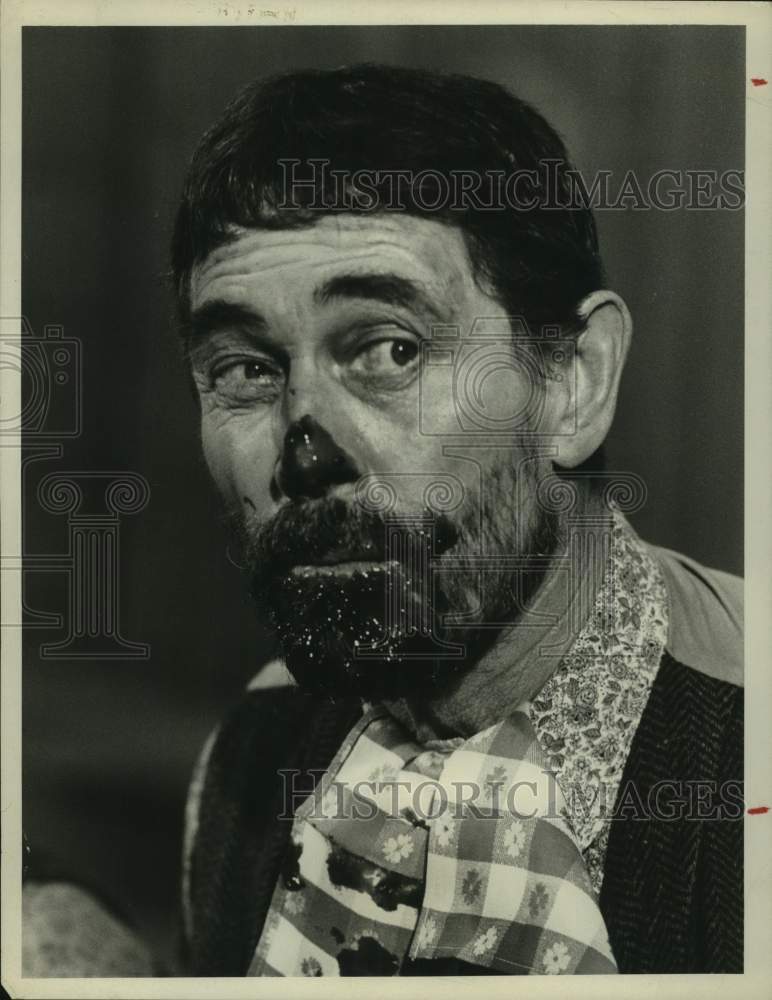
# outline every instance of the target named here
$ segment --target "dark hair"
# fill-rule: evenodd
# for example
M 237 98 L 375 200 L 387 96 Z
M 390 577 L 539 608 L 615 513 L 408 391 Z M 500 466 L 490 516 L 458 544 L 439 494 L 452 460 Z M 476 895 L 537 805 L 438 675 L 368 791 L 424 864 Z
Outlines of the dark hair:
M 575 334 L 583 327 L 575 309 L 583 297 L 604 284 L 593 215 L 588 207 L 572 205 L 571 169 L 562 140 L 539 113 L 495 83 L 469 77 L 377 65 L 359 65 L 328 71 L 299 71 L 254 83 L 244 89 L 203 137 L 191 163 L 176 221 L 172 250 L 173 272 L 181 318 L 185 318 L 189 303 L 189 279 L 193 265 L 229 238 L 228 227 L 283 228 L 312 225 L 321 213 L 372 210 L 388 210 L 393 203 L 393 175 L 388 198 L 381 175 L 401 171 L 424 176 L 418 188 L 409 183 L 400 192 L 399 209 L 458 227 L 463 234 L 477 282 L 486 283 L 511 316 L 524 317 L 534 335 L 546 325 L 560 328 L 563 335 Z M 349 178 L 364 171 L 375 177 L 368 200 L 349 183 L 347 195 L 297 188 L 288 202 L 287 163 L 328 162 L 328 181 L 334 170 Z M 480 187 L 459 203 L 427 209 L 442 180 L 455 184 L 454 172 L 480 177 Z M 522 206 L 500 197 L 507 178 L 521 172 L 518 190 Z

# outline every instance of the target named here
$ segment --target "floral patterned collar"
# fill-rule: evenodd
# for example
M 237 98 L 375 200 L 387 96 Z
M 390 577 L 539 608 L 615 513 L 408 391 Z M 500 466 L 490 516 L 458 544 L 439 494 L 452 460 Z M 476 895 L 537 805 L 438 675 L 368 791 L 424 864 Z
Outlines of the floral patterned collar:
M 668 606 L 665 582 L 657 562 L 620 513 L 613 514 L 609 552 L 603 579 L 586 621 L 552 675 L 531 703 L 531 718 L 536 734 L 567 800 L 572 828 L 584 855 L 595 891 L 599 893 L 612 811 L 634 735 L 649 696 L 666 643 L 668 628 Z

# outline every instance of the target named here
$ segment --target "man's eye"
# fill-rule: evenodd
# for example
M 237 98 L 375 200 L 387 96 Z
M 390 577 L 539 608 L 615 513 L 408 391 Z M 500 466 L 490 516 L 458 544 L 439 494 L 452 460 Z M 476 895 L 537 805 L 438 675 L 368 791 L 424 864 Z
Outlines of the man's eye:
M 269 402 L 275 397 L 281 385 L 283 374 L 274 366 L 264 361 L 253 359 L 246 359 L 219 366 L 213 375 L 213 389 L 228 402 L 239 404 L 248 404 L 252 402 Z
M 354 362 L 353 368 L 365 374 L 374 376 L 399 374 L 400 369 L 408 369 L 412 367 L 418 355 L 419 350 L 418 343 L 414 340 L 403 338 L 389 338 L 368 344 L 359 351 Z

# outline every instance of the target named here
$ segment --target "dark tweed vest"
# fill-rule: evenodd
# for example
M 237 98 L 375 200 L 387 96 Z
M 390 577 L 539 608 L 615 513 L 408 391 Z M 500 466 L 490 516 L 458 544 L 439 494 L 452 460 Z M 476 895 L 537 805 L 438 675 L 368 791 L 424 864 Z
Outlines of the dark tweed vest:
M 621 783 L 609 839 L 600 903 L 620 973 L 743 972 L 743 739 L 743 689 L 712 678 L 679 663 L 665 654 L 634 738 Z M 198 831 L 192 852 L 190 894 L 193 929 L 187 956 L 191 974 L 202 976 L 243 976 L 247 972 L 287 851 L 292 820 L 276 820 L 284 807 L 283 768 L 304 772 L 294 785 L 311 789 L 316 774 L 324 770 L 361 711 L 355 701 L 320 702 L 292 687 L 250 693 L 223 725 L 210 757 L 201 801 Z M 454 959 L 403 964 L 401 975 L 479 974 L 487 972 Z M 689 809 L 678 811 L 676 799 L 686 787 L 694 794 Z M 661 805 L 657 816 L 640 812 L 652 796 Z M 722 820 L 710 815 L 718 799 L 725 804 Z

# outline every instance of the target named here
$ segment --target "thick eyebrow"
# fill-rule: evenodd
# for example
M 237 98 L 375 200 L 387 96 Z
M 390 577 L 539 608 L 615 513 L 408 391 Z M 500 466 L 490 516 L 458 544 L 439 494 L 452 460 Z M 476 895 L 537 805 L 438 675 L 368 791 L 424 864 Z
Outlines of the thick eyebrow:
M 185 325 L 185 340 L 192 346 L 219 332 L 231 330 L 259 336 L 265 332 L 267 323 L 261 314 L 243 305 L 218 299 L 207 302 L 193 311 Z
M 419 284 L 408 278 L 394 273 L 366 273 L 341 275 L 331 278 L 314 291 L 314 300 L 320 304 L 324 304 L 334 298 L 369 300 L 400 307 L 422 314 L 428 314 L 440 323 L 446 321 L 437 306 L 425 292 Z

